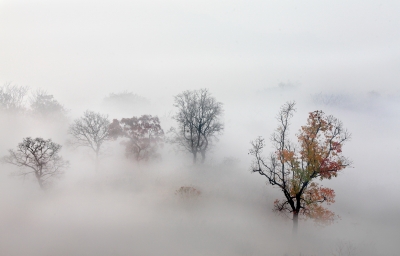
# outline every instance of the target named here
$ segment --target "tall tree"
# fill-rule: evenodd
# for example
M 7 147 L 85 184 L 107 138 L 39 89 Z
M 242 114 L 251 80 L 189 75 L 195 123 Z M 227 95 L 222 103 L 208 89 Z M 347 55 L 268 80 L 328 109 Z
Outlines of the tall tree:
M 78 147 L 82 146 L 91 148 L 95 154 L 96 158 L 96 171 L 98 167 L 98 162 L 102 147 L 105 142 L 112 139 L 109 132 L 109 127 L 110 123 L 107 115 L 103 115 L 99 113 L 92 111 L 85 111 L 83 116 L 81 118 L 74 120 L 73 124 L 69 128 L 69 133 L 72 137 L 71 144 Z
M 41 138 L 37 138 L 33 139 L 28 137 L 23 139 L 22 143 L 19 143 L 16 150 L 9 150 L 9 155 L 2 158 L 2 162 L 12 164 L 23 168 L 20 169 L 20 175 L 27 176 L 25 175 L 34 174 L 41 188 L 44 189 L 48 185 L 52 178 L 62 175 L 64 169 L 69 165 L 68 161 L 64 161 L 60 155 L 59 157 L 59 152 L 61 149 L 61 145 L 54 143 L 51 139 L 45 140 Z
M 178 112 L 174 117 L 178 124 L 178 129 L 171 128 L 172 137 L 169 141 L 175 144 L 180 148 L 190 152 L 193 156 L 193 163 L 196 163 L 198 154 L 200 153 L 202 158 L 202 164 L 205 160 L 207 151 L 210 147 L 217 136 L 221 134 L 224 128 L 221 118 L 223 112 L 222 103 L 218 102 L 210 93 L 207 89 L 199 89 L 201 90 L 186 91 L 176 96 L 174 106 L 178 108 Z
M 160 124 L 158 117 L 149 115 L 143 115 L 140 117 L 124 118 L 119 121 L 114 119 L 110 127 L 110 134 L 114 137 L 123 137 L 129 140 L 121 142 L 125 145 L 125 152 L 127 157 L 133 158 L 137 161 L 147 160 L 158 157 L 158 149 L 163 146 L 164 138 L 164 132 Z
M 342 145 L 350 139 L 350 133 L 343 128 L 342 122 L 332 116 L 327 116 L 321 111 L 310 112 L 306 125 L 302 127 L 297 135 L 298 145 L 291 143 L 288 138 L 290 119 L 293 115 L 295 103 L 290 101 L 282 107 L 277 117 L 279 125 L 271 138 L 274 150 L 267 159 L 262 156 L 262 152 L 265 146 L 265 140 L 260 137 L 253 141 L 250 153 L 254 158 L 252 170 L 267 178 L 268 182 L 282 191 L 284 199 L 274 201 L 274 209 L 281 213 L 291 213 L 293 221 L 293 233 L 297 232 L 299 216 L 313 219 L 317 222 L 329 224 L 335 220 L 336 215 L 324 207 L 322 203 L 330 204 L 334 202 L 335 194 L 334 190 L 319 185 L 316 180 L 330 179 L 337 176 L 338 172 L 350 165 L 350 161 L 342 155 Z

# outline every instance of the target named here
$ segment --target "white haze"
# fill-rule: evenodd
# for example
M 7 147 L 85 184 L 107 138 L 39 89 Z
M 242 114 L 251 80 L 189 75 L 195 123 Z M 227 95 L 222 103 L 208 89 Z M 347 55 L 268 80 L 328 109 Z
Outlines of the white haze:
M 189 154 L 174 152 L 168 144 L 163 148 L 161 162 L 139 165 L 125 159 L 122 145 L 118 141 L 107 143 L 107 155 L 102 159 L 99 172 L 94 172 L 94 156 L 84 148 L 75 150 L 66 147 L 68 123 L 39 120 L 30 116 L 1 114 L 0 139 L 0 156 L 5 155 L 26 136 L 50 138 L 64 146 L 60 154 L 72 164 L 63 177 L 56 181 L 52 189 L 42 193 L 34 180 L 9 176 L 17 169 L 6 165 L 0 165 L 0 255 L 301 255 L 334 255 L 338 247 L 354 246 L 354 255 L 398 255 L 399 200 L 400 188 L 397 161 L 400 155 L 399 137 L 400 91 L 398 84 L 400 51 L 399 19 L 400 5 L 394 1 L 367 2 L 363 1 L 306 2 L 244 1 L 116 1 L 0 1 L 0 86 L 7 82 L 46 90 L 69 110 L 69 121 L 82 115 L 86 108 L 108 114 L 110 119 L 145 114 L 159 115 L 164 132 L 175 125 L 172 117 L 175 112 L 173 97 L 184 90 L 207 88 L 224 106 L 225 131 L 208 155 L 206 165 L 193 168 Z M 293 141 L 300 126 L 305 124 L 308 112 L 319 109 L 340 119 L 353 135 L 342 151 L 353 161 L 353 168 L 346 169 L 336 178 L 322 183 L 336 191 L 336 202 L 329 207 L 342 218 L 329 227 L 315 227 L 312 221 L 300 222 L 298 240 L 293 240 L 291 233 L 291 222 L 272 212 L 273 201 L 281 196 L 279 190 L 266 185 L 262 176 L 250 173 L 249 142 L 260 135 L 267 139 L 277 126 L 275 117 L 281 105 L 290 100 L 297 101 L 297 111 L 292 121 L 291 132 Z M 109 93 L 132 92 L 149 100 L 150 106 L 117 110 L 104 107 L 103 100 Z M 182 186 L 192 186 L 203 192 L 197 199 L 183 200 L 176 192 Z

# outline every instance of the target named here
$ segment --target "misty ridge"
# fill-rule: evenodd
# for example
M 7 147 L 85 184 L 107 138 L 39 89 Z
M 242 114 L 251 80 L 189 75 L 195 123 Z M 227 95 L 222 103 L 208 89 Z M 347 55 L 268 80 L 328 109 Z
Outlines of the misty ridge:
M 79 102 L 64 104 L 56 99 L 51 92 L 8 83 L 0 87 L 1 144 L 0 148 L 2 159 L 0 212 L 1 228 L 0 255 L 398 255 L 397 238 L 400 208 L 397 202 L 398 194 L 396 160 L 399 153 L 398 137 L 400 98 L 399 92 L 361 91 L 321 91 L 311 92 L 300 84 L 289 81 L 241 94 L 234 92 L 215 92 L 211 89 L 184 90 L 177 94 L 164 96 L 164 102 L 134 94 L 134 86 L 118 92 L 112 90 L 89 109 L 78 108 Z M 332 173 L 314 177 L 317 184 L 334 190 L 335 198 L 327 205 L 328 195 L 322 194 L 316 200 L 310 191 L 309 203 L 315 208 L 304 208 L 304 218 L 299 218 L 297 234 L 293 234 L 293 211 L 287 205 L 275 202 L 284 199 L 283 191 L 266 178 L 268 168 L 258 174 L 253 164 L 258 155 L 254 155 L 254 143 L 260 135 L 263 139 L 261 159 L 274 152 L 282 152 L 282 156 L 271 160 L 295 166 L 296 157 L 290 158 L 290 145 L 299 141 L 302 126 L 306 126 L 311 113 L 316 113 L 316 120 L 325 120 L 330 115 L 338 119 L 351 134 L 335 154 L 347 158 L 334 158 L 340 164 Z M 274 131 L 281 135 L 279 127 L 282 117 L 288 118 L 287 146 L 274 149 Z M 32 160 L 37 169 L 26 166 L 27 155 L 33 148 L 45 161 Z M 200 122 L 196 115 L 203 105 L 205 109 L 203 128 L 198 128 Z M 319 205 L 326 207 L 322 214 Z M 88 140 L 88 133 L 95 136 Z

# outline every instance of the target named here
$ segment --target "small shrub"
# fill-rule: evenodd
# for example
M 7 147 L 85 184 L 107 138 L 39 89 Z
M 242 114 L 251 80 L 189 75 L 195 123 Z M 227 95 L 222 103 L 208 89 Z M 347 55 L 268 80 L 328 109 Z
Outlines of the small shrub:
M 329 106 L 338 107 L 347 105 L 350 103 L 351 99 L 342 94 L 330 94 L 318 93 L 320 94 L 316 94 L 312 95 L 312 98 L 313 102 L 319 105 Z
M 183 186 L 176 190 L 175 194 L 180 197 L 184 199 L 192 199 L 197 198 L 201 195 L 201 191 L 200 190 L 195 188 L 191 186 Z
M 348 241 L 340 240 L 338 241 L 337 241 L 334 249 L 332 253 L 333 256 L 353 256 L 357 255 L 357 250 L 355 246 L 352 242 Z

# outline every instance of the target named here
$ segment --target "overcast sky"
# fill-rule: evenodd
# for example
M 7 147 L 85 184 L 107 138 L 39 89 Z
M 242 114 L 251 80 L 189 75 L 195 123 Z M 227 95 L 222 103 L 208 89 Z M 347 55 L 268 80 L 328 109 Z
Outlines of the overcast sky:
M 275 86 L 280 82 L 293 81 L 313 90 L 324 88 L 344 90 L 380 90 L 393 91 L 398 87 L 400 60 L 400 3 L 396 1 L 272 1 L 66 1 L 36 1 L 0 0 L 0 83 L 11 82 L 15 84 L 46 89 L 62 101 L 86 101 L 90 98 L 100 99 L 111 92 L 128 90 L 150 98 L 162 97 L 166 94 L 172 95 L 186 89 L 206 87 L 218 94 L 240 92 Z

